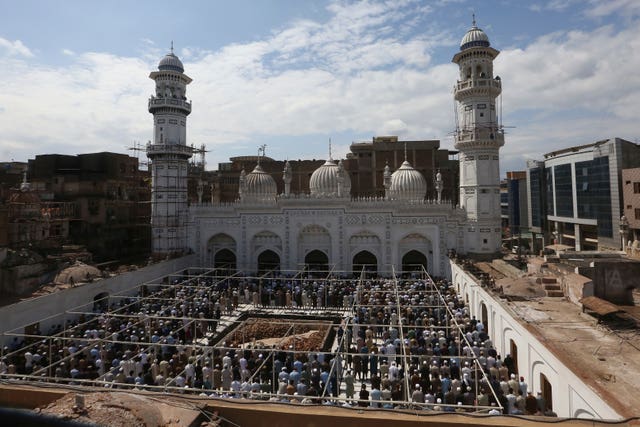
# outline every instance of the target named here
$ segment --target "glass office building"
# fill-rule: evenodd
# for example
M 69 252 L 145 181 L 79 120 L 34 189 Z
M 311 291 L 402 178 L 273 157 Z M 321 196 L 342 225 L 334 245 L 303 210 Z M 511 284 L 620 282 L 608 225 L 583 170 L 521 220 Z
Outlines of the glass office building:
M 577 250 L 620 250 L 622 243 L 620 233 L 620 219 L 623 214 L 621 178 L 622 169 L 640 166 L 640 145 L 618 138 L 613 138 L 585 145 L 572 147 L 545 154 L 543 161 L 528 161 L 527 166 L 527 193 L 529 209 L 529 225 L 532 231 L 543 234 L 547 245 L 554 243 L 565 244 Z

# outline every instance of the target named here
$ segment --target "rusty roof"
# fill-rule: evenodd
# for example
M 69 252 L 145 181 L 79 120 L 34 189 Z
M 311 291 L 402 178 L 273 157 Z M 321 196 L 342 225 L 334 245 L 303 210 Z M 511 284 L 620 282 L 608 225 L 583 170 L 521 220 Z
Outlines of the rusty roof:
M 618 306 L 600 298 L 595 296 L 591 296 L 580 299 L 580 302 L 588 309 L 595 312 L 599 315 L 603 316 L 625 311 Z

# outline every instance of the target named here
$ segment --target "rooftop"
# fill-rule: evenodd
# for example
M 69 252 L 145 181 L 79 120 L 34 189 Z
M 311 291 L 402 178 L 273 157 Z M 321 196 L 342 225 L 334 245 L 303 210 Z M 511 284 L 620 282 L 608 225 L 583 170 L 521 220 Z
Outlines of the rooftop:
M 580 280 L 579 277 L 567 278 L 567 270 L 561 267 L 544 269 L 542 273 L 526 273 L 510 266 L 500 259 L 491 263 L 477 263 L 472 267 L 476 272 L 476 276 L 484 277 L 487 288 L 509 308 L 513 317 L 519 320 L 559 359 L 624 417 L 634 417 L 639 415 L 640 401 L 640 335 L 638 335 L 640 314 L 640 290 L 634 290 L 634 306 L 617 306 L 625 312 L 621 315 L 611 315 L 602 319 L 583 311 L 581 305 L 569 301 L 569 280 Z M 558 297 L 546 296 L 550 293 L 545 291 L 545 283 L 557 283 L 565 296 Z M 528 258 L 529 264 L 544 264 L 543 258 Z

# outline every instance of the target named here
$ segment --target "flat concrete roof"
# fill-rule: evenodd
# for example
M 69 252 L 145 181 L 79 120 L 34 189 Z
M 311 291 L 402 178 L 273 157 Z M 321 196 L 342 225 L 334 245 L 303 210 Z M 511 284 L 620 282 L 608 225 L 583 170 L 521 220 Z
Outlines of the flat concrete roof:
M 501 299 L 496 295 L 503 304 L 511 308 L 512 315 L 535 336 L 561 361 L 598 394 L 615 410 L 624 418 L 640 417 L 640 330 L 635 327 L 624 328 L 620 323 L 605 321 L 598 323 L 598 318 L 582 311 L 582 307 L 563 298 L 551 297 L 533 297 L 520 301 Z M 639 313 L 640 291 L 634 291 L 636 306 L 619 306 L 633 316 Z M 545 276 L 552 276 L 551 272 L 545 270 Z M 499 272 L 504 274 L 504 268 Z

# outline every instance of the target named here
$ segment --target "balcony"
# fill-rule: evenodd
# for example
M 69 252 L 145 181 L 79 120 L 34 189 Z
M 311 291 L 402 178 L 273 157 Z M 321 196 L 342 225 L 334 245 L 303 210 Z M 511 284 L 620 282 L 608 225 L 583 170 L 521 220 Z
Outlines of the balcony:
M 185 100 L 173 98 L 161 98 L 152 96 L 149 100 L 148 107 L 149 111 L 151 112 L 156 109 L 164 107 L 169 107 L 178 108 L 186 111 L 188 115 L 191 111 L 191 102 Z
M 504 143 L 504 133 L 502 129 L 491 128 L 485 129 L 479 128 L 481 129 L 469 130 L 460 130 L 455 137 L 455 144 L 456 148 L 465 146 L 469 143 L 473 143 L 473 145 L 477 145 L 501 147 Z
M 147 156 L 151 158 L 158 155 L 169 154 L 177 155 L 179 156 L 188 158 L 192 156 L 193 152 L 193 147 L 185 145 L 179 144 L 148 144 L 146 148 Z
M 488 92 L 496 96 L 501 93 L 501 80 L 491 79 L 482 79 L 469 79 L 457 82 L 454 88 L 455 97 L 457 99 L 463 95 L 471 94 L 477 92 Z

